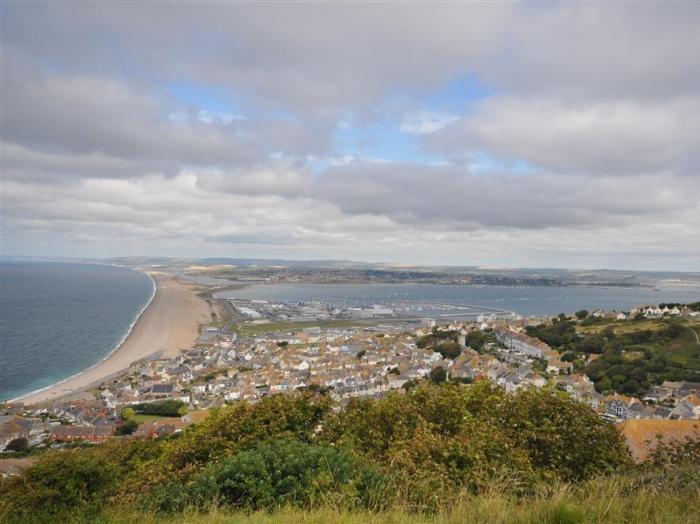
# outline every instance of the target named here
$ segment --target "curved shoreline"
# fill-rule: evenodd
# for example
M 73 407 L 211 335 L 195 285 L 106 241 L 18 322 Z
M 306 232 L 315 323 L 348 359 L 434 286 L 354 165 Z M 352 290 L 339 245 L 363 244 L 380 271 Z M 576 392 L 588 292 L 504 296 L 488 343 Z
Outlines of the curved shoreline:
M 146 271 L 145 275 L 150 279 L 152 286 L 151 294 L 147 302 L 139 311 L 130 324 L 126 332 L 115 346 L 102 359 L 83 370 L 59 381 L 44 387 L 31 391 L 13 399 L 6 401 L 10 403 L 22 402 L 22 399 L 29 398 L 56 387 L 60 386 L 65 383 L 86 374 L 103 363 L 121 348 L 133 331 L 136 324 L 147 309 L 152 304 L 157 292 L 157 285 L 155 279 Z M 125 266 L 111 265 L 114 267 L 127 267 Z
M 154 285 L 152 297 L 131 324 L 129 329 L 119 344 L 107 356 L 83 371 L 56 383 L 16 398 L 9 402 L 22 402 L 27 405 L 49 402 L 77 394 L 117 376 L 135 362 L 153 356 L 174 356 L 181 349 L 190 345 L 198 336 L 200 324 L 208 321 L 208 306 L 188 285 L 177 281 L 170 275 L 158 272 L 146 272 Z

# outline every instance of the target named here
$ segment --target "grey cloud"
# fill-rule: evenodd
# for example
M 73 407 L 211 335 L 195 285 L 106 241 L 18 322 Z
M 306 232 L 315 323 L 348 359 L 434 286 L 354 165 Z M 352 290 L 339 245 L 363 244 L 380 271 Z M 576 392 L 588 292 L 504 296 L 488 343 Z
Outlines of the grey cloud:
M 534 165 L 565 172 L 587 173 L 591 175 L 644 174 L 663 172 L 686 173 L 696 175 L 700 172 L 700 160 L 696 152 L 700 149 L 700 97 L 689 97 L 658 102 L 639 103 L 624 101 L 577 103 L 553 99 L 502 96 L 490 98 L 480 103 L 473 111 L 458 122 L 432 134 L 427 139 L 430 146 L 451 155 L 463 155 L 483 151 L 508 159 L 525 160 Z
M 233 121 L 228 124 L 206 123 L 196 120 L 173 122 L 167 119 L 167 106 L 152 93 L 138 90 L 116 81 L 84 76 L 49 76 L 4 62 L 2 80 L 4 102 L 0 122 L 0 129 L 8 158 L 8 175 L 40 176 L 49 172 L 78 176 L 140 176 L 156 172 L 175 173 L 185 166 L 232 166 L 251 165 L 280 150 L 295 153 L 324 150 L 329 144 L 322 136 L 299 123 L 265 119 Z
M 451 167 L 418 167 L 410 165 L 375 164 L 336 169 L 326 172 L 315 181 L 316 195 L 335 204 L 346 213 L 386 215 L 396 221 L 414 226 L 427 223 L 434 227 L 456 228 L 467 227 L 509 227 L 525 229 L 539 229 L 553 227 L 585 227 L 609 222 L 620 224 L 633 220 L 653 219 L 658 216 L 671 216 L 682 210 L 700 210 L 700 188 L 692 181 L 670 176 L 663 179 L 652 177 L 590 179 L 584 176 L 561 176 L 543 173 L 530 175 L 498 174 L 477 174 Z
M 23 6 L 6 6 L 5 40 L 13 53 L 62 65 L 63 70 L 79 69 L 97 74 L 125 75 L 148 82 L 195 78 L 226 86 L 249 97 L 315 115 L 379 101 L 387 90 L 425 90 L 439 86 L 454 77 L 470 73 L 495 86 L 518 92 L 564 92 L 581 97 L 621 95 L 662 98 L 697 92 L 700 82 L 696 58 L 700 53 L 696 24 L 700 9 L 697 4 L 544 4 L 517 4 L 389 5 L 312 5 L 280 4 L 219 4 L 137 5 Z
M 149 251 L 188 249 L 195 255 L 260 246 L 258 253 L 390 258 L 461 261 L 471 253 L 487 260 L 572 260 L 583 252 L 604 261 L 607 253 L 640 258 L 657 254 L 672 262 L 675 253 L 690 265 L 700 252 L 699 120 L 700 4 L 587 4 L 527 2 L 519 4 L 363 5 L 243 4 L 2 4 L 2 110 L 0 114 L 3 187 L 3 223 L 9 251 L 46 249 L 74 254 L 115 249 Z M 452 165 L 380 164 L 357 158 L 346 168 L 319 169 L 324 160 L 344 153 L 333 149 L 335 125 L 347 115 L 367 124 L 390 111 L 425 116 L 437 108 L 421 106 L 425 97 L 454 79 L 475 78 L 496 93 L 482 102 L 446 101 L 454 105 L 466 104 L 460 121 L 409 121 L 407 130 L 424 133 L 425 146 L 444 155 Z M 234 96 L 245 119 L 200 119 L 197 107 L 184 107 L 167 93 L 167 86 L 179 82 L 218 87 Z M 468 160 L 485 152 L 503 163 L 525 159 L 538 171 L 510 175 L 490 166 L 478 173 L 469 170 Z M 174 113 L 191 115 L 174 121 L 167 117 Z

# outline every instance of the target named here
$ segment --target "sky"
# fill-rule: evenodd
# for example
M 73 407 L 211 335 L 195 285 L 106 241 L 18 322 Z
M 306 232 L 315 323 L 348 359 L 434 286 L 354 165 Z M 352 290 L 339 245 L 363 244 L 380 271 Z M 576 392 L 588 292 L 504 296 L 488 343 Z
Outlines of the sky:
M 5 3 L 0 4 L 0 150 L 3 255 L 79 257 L 148 256 L 337 259 L 435 265 L 595 268 L 700 271 L 700 3 L 569 2 L 304 4 L 300 3 Z

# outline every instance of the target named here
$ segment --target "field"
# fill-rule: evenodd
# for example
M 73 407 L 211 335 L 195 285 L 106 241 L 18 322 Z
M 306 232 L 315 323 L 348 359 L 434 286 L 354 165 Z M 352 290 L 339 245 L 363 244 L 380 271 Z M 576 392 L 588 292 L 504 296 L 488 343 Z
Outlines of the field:
M 582 334 L 592 334 L 599 333 L 611 326 L 616 334 L 627 333 L 644 330 L 657 331 L 665 326 L 662 320 L 656 319 L 647 319 L 649 320 L 629 321 L 604 320 L 599 323 L 587 326 L 578 325 L 575 330 Z
M 167 419 L 179 420 L 179 417 L 169 417 L 162 415 L 135 414 L 131 418 L 140 424 L 147 423 L 151 423 L 155 421 L 162 420 L 169 420 Z

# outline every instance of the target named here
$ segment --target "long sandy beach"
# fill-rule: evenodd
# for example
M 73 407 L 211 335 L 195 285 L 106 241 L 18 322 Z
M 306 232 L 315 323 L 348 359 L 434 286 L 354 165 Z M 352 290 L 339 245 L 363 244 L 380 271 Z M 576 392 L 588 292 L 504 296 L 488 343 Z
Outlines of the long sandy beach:
M 197 295 L 191 284 L 183 283 L 164 273 L 148 272 L 157 285 L 154 298 L 138 319 L 126 340 L 107 358 L 83 373 L 41 391 L 27 395 L 16 400 L 29 404 L 50 401 L 71 395 L 101 383 L 118 374 L 135 361 L 154 355 L 171 357 L 177 355 L 179 350 L 191 346 L 198 334 L 198 327 L 210 320 L 209 308 L 206 302 Z

